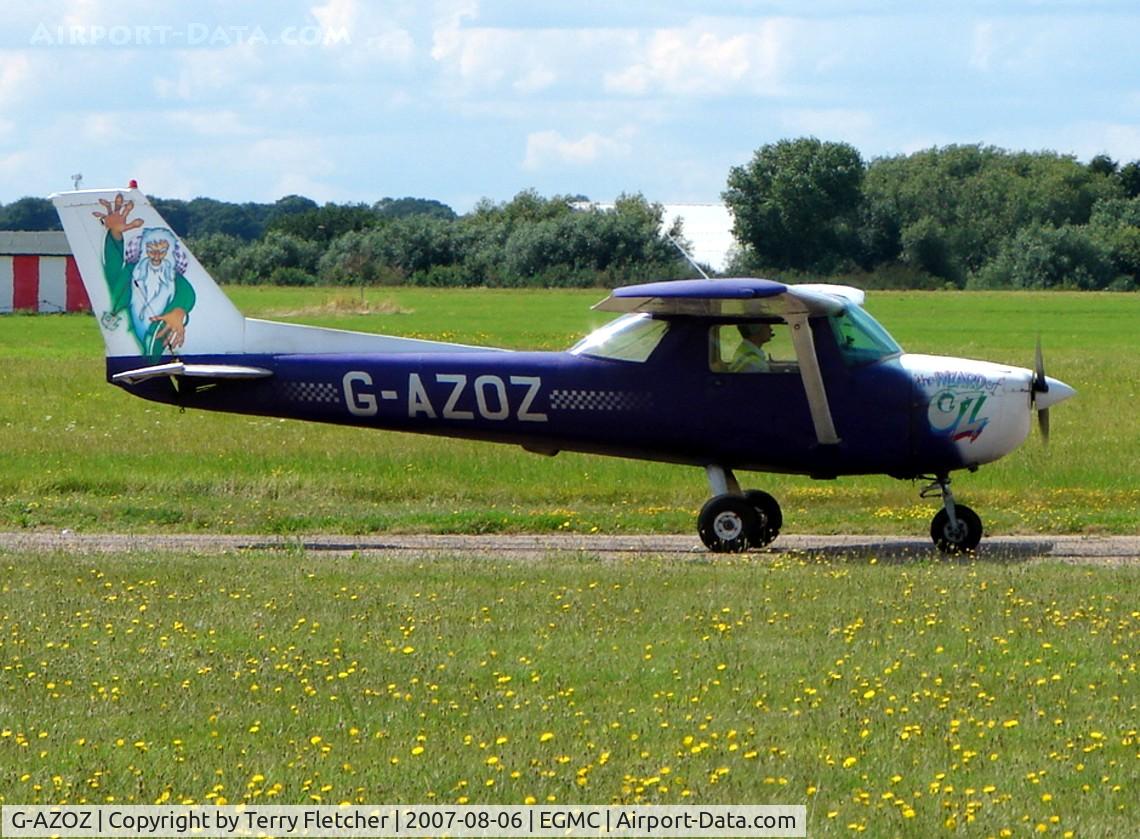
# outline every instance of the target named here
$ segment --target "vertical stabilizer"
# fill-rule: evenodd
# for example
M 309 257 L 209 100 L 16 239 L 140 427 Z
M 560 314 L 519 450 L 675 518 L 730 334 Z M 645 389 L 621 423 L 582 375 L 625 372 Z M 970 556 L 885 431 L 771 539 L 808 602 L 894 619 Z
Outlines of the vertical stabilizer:
M 137 187 L 119 190 L 84 190 L 51 195 L 105 341 L 107 357 L 141 357 L 152 363 L 164 358 L 244 352 L 245 319 Z

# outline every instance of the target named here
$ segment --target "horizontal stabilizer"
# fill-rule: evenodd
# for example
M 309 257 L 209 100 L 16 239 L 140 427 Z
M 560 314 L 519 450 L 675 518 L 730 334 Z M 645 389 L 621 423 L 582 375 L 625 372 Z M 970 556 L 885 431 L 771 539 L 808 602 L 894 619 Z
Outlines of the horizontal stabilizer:
M 222 380 L 244 380 L 264 378 L 274 375 L 271 370 L 249 366 L 213 364 L 187 364 L 180 362 L 173 362 L 121 372 L 112 376 L 113 383 L 136 384 L 155 378 L 170 377 L 189 377 Z

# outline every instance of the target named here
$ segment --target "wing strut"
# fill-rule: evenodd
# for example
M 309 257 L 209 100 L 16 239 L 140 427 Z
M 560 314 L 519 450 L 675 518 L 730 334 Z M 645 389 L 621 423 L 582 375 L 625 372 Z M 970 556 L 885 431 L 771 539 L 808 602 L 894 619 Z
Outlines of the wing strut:
M 835 429 L 823 380 L 814 346 L 808 315 L 805 313 L 787 314 L 786 319 L 792 330 L 792 337 L 809 406 L 811 416 L 818 442 L 822 445 L 834 445 L 840 441 Z

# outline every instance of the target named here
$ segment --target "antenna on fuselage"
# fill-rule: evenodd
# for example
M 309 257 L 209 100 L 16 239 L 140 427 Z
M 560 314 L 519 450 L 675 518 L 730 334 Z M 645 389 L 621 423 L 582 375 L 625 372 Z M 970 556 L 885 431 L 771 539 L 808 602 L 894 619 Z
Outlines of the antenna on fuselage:
M 706 280 L 711 279 L 709 276 L 681 244 L 681 243 L 670 234 L 667 231 L 664 235 L 680 252 L 684 257 L 696 270 Z

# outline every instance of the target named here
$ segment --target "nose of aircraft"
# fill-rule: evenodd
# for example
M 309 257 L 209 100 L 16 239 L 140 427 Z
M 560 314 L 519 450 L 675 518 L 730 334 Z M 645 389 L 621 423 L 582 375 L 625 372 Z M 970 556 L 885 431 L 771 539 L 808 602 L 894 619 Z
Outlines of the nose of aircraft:
M 1076 390 L 1058 379 L 1047 376 L 1044 379 L 1046 387 L 1036 391 L 1034 400 L 1037 410 L 1045 410 L 1076 395 Z

